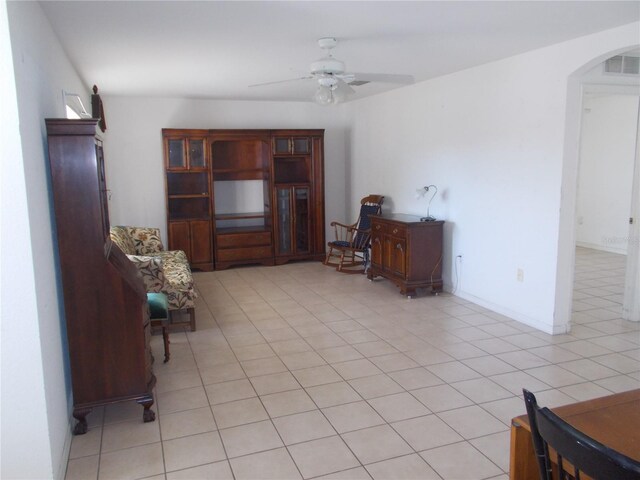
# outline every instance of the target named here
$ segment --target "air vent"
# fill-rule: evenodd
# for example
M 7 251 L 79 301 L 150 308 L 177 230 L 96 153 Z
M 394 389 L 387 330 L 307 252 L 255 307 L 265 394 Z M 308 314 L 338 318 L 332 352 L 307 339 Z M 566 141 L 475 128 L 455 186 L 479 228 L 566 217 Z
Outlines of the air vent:
M 604 62 L 604 72 L 609 74 L 630 75 L 640 75 L 640 57 L 634 56 L 615 56 L 610 58 Z
M 354 86 L 361 86 L 370 83 L 370 81 L 361 81 L 355 80 L 351 82 L 350 81 L 349 85 Z

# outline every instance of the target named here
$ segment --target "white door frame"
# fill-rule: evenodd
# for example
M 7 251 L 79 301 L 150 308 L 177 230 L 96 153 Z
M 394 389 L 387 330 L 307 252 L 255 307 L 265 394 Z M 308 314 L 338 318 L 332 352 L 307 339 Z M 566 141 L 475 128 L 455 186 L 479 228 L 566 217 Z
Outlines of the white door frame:
M 627 255 L 625 286 L 622 315 L 625 320 L 640 322 L 640 228 L 640 98 L 639 96 L 638 109 L 638 114 L 633 182 L 632 193 L 632 203 L 631 207 Z
M 558 243 L 556 265 L 556 291 L 553 324 L 552 330 L 554 334 L 569 332 L 571 327 L 573 291 L 575 272 L 576 217 L 578 166 L 582 113 L 583 85 L 582 76 L 591 69 L 608 58 L 640 46 L 636 44 L 621 48 L 596 57 L 569 76 L 567 83 L 565 138 L 561 179 L 561 206 L 559 214 L 559 220 Z M 626 270 L 635 272 L 637 281 L 638 272 L 638 261 L 636 255 L 635 268 Z M 640 287 L 640 280 L 635 284 Z M 633 302 L 638 303 L 640 297 Z

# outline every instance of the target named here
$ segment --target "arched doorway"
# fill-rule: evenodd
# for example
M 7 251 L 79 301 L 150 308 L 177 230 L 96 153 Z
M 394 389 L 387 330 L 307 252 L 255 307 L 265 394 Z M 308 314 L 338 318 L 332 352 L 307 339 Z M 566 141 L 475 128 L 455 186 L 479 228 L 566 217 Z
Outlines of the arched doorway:
M 575 72 L 568 80 L 565 143 L 562 184 L 562 193 L 559 234 L 555 312 L 554 325 L 556 331 L 568 331 L 571 322 L 574 279 L 575 277 L 576 211 L 581 131 L 584 93 L 587 88 L 588 72 L 608 58 L 636 48 L 636 47 L 618 50 L 594 59 Z M 635 171 L 633 178 L 632 216 L 635 220 L 628 233 L 628 242 L 626 286 L 624 294 L 624 318 L 631 320 L 640 321 L 640 285 L 639 276 L 640 242 L 638 238 L 638 228 L 640 209 L 639 188 L 640 164 L 638 148 L 638 139 L 640 135 L 636 135 L 635 162 Z M 626 93 L 638 95 L 639 89 L 637 76 L 634 85 L 630 88 L 603 81 L 598 87 L 603 91 L 620 92 L 626 88 Z

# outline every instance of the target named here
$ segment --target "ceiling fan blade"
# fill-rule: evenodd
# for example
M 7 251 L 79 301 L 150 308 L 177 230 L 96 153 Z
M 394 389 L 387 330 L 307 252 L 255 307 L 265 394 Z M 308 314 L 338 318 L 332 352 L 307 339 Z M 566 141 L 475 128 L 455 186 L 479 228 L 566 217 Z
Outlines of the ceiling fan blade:
M 356 92 L 355 91 L 355 90 L 343 80 L 339 78 L 338 77 L 338 82 L 337 86 L 336 91 L 344 95 L 350 95 Z
M 365 73 L 353 73 L 352 75 L 355 77 L 356 81 L 383 82 L 385 83 L 408 84 L 414 83 L 414 78 L 412 75 L 394 74 L 387 74 Z
M 266 86 L 285 83 L 298 81 L 303 80 L 313 79 L 315 77 L 311 76 L 303 76 L 305 77 L 301 77 L 290 79 L 282 80 L 278 81 L 268 82 L 257 84 L 249 85 L 249 87 L 257 87 Z

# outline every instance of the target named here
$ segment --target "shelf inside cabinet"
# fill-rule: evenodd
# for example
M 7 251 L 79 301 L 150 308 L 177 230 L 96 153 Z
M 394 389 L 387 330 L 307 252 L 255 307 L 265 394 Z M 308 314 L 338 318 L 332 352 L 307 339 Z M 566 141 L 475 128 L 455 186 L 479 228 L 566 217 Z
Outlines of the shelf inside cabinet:
M 219 170 L 232 170 L 239 171 L 256 169 L 261 170 L 268 164 L 269 156 L 269 147 L 267 143 L 261 140 L 218 140 L 211 143 L 212 163 L 212 167 L 214 171 Z
M 167 193 L 169 196 L 188 195 L 209 195 L 209 180 L 207 172 L 167 172 Z
M 269 214 L 268 212 L 244 212 L 240 213 L 234 213 L 216 214 L 215 217 L 216 220 L 222 220 L 243 219 L 262 218 Z
M 263 226 L 237 226 L 233 227 L 216 228 L 216 235 L 234 234 L 241 233 L 267 233 L 271 231 L 270 229 Z

